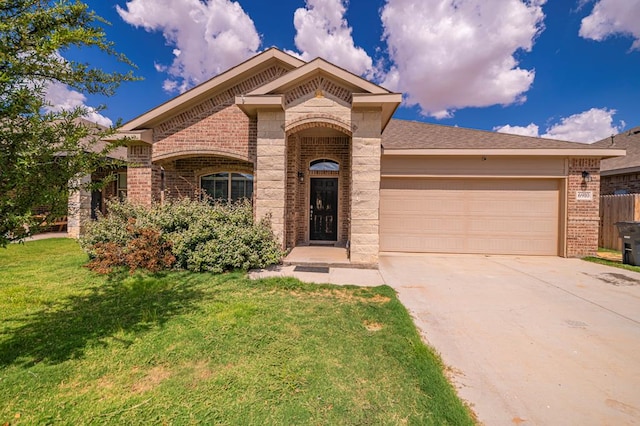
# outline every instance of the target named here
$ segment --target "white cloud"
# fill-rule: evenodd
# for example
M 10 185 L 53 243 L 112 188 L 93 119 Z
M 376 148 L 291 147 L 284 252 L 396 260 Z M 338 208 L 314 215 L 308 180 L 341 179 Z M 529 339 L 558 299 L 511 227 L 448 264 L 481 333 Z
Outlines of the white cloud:
M 598 0 L 590 14 L 582 20 L 579 34 L 581 37 L 600 41 L 612 35 L 618 34 L 631 36 L 634 40 L 631 49 L 636 49 L 640 50 L 640 3 L 636 0 Z
M 592 143 L 603 139 L 611 135 L 618 134 L 625 128 L 625 121 L 620 121 L 618 125 L 614 125 L 613 118 L 617 110 L 593 108 L 589 110 L 563 118 L 559 122 L 548 127 L 545 133 L 540 135 L 538 126 L 532 123 L 525 127 L 507 125 L 495 127 L 494 131 L 521 135 L 586 143 Z
M 501 133 L 506 133 L 518 135 L 535 137 L 539 137 L 539 126 L 532 123 L 525 127 L 521 126 L 515 126 L 507 125 L 495 127 L 494 126 L 493 130 Z
M 613 134 L 620 133 L 626 124 L 622 120 L 618 126 L 614 125 L 613 118 L 617 110 L 592 108 L 590 110 L 561 119 L 559 123 L 547 128 L 546 133 L 541 137 L 587 143 L 592 143 L 605 138 Z
M 347 4 L 346 0 L 306 0 L 306 7 L 297 9 L 294 15 L 294 25 L 296 29 L 295 44 L 301 53 L 297 56 L 306 61 L 321 57 L 356 74 L 371 77 L 373 70 L 373 61 L 362 47 L 356 47 L 352 35 L 352 31 L 344 17 Z
M 148 32 L 161 31 L 168 45 L 173 47 L 174 61 L 165 69 L 170 77 L 162 84 L 165 90 L 182 92 L 232 67 L 254 55 L 260 46 L 261 41 L 252 20 L 244 11 L 238 2 L 227 0 L 132 0 L 127 2 L 125 8 L 116 6 L 118 12 L 124 21 L 136 27 L 142 27 Z M 155 64 L 156 70 L 164 70 L 163 65 Z
M 78 107 L 86 108 L 87 114 L 83 117 L 92 122 L 108 127 L 113 124 L 111 120 L 97 112 L 93 107 L 89 107 L 85 103 L 87 99 L 84 94 L 71 89 L 65 84 L 58 82 L 49 82 L 46 86 L 45 100 L 49 105 L 44 108 L 46 112 L 53 112 L 70 111 Z
M 534 71 L 520 68 L 514 55 L 519 51 L 531 51 L 536 36 L 543 30 L 544 15 L 541 6 L 547 0 L 532 0 L 525 2 L 516 0 L 387 0 L 381 14 L 391 65 L 382 85 L 392 90 L 405 92 L 407 105 L 419 105 L 422 114 L 440 118 L 450 117 L 455 109 L 466 107 L 482 107 L 497 104 L 505 105 L 525 101 L 524 93 L 529 90 L 535 75 Z

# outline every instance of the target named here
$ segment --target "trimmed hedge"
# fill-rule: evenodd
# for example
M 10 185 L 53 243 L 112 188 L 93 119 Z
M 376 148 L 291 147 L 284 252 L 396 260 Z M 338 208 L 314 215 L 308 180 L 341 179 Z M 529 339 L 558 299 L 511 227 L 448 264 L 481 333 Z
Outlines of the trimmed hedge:
M 264 218 L 258 222 L 254 221 L 251 204 L 247 200 L 236 203 L 212 203 L 205 201 L 183 199 L 155 206 L 149 209 L 126 202 L 111 201 L 108 205 L 109 214 L 101 217 L 91 224 L 85 236 L 81 238 L 81 245 L 91 258 L 90 267 L 99 272 L 109 272 L 113 267 L 127 266 L 132 271 L 138 268 L 154 270 L 176 268 L 199 272 L 206 271 L 217 273 L 238 269 L 262 268 L 280 262 L 284 254 L 271 229 L 269 218 Z

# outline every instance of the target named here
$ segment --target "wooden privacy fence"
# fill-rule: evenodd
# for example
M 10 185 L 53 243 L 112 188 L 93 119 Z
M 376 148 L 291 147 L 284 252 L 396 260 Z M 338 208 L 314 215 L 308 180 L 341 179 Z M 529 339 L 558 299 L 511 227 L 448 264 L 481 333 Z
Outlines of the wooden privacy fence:
M 600 220 L 599 247 L 621 251 L 622 245 L 615 222 L 634 221 L 640 221 L 640 194 L 626 194 L 624 195 L 604 195 L 600 197 Z

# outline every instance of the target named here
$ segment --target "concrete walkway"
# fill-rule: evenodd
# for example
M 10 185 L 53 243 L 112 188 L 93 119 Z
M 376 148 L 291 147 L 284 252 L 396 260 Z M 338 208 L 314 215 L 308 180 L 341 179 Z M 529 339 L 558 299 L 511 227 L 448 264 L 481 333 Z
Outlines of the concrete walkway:
M 294 265 L 289 266 L 277 266 L 262 270 L 254 270 L 249 272 L 250 279 L 256 279 L 274 277 L 294 277 L 304 282 L 321 284 L 323 283 L 341 285 L 369 286 L 373 287 L 385 284 L 379 271 L 374 269 L 363 269 L 339 267 L 326 267 L 326 272 L 306 272 L 303 267 L 302 270 L 295 270 L 301 267 Z
M 377 269 L 368 269 L 352 266 L 347 256 L 347 252 L 344 247 L 324 246 L 300 246 L 294 248 L 284 260 L 282 266 L 271 267 L 267 269 L 250 271 L 248 276 L 252 279 L 272 277 L 294 277 L 304 282 L 333 284 L 340 285 L 377 286 L 385 284 L 380 273 Z
M 516 257 L 449 255 L 418 255 L 414 256 L 382 256 L 379 268 L 386 283 L 397 290 L 401 301 L 410 311 L 425 340 L 440 353 L 446 365 L 451 366 L 451 375 L 461 397 L 468 401 L 483 423 L 489 425 L 625 425 L 640 424 L 640 274 L 579 260 L 550 257 Z

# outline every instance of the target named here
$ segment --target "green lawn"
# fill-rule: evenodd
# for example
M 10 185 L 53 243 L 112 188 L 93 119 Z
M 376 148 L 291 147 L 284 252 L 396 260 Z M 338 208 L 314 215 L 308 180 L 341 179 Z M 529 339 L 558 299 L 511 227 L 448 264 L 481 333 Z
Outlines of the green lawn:
M 605 265 L 636 272 L 640 272 L 640 266 L 637 266 L 625 264 L 622 263 L 622 253 L 619 251 L 603 248 L 598 248 L 598 256 L 594 257 L 587 257 L 583 258 L 584 260 Z
M 140 274 L 106 278 L 82 268 L 87 258 L 74 241 L 57 239 L 16 244 L 0 251 L 0 424 L 248 424 L 376 425 L 417 424 L 473 424 L 471 417 L 443 375 L 441 360 L 422 344 L 408 314 L 389 287 L 363 288 L 304 284 L 294 279 L 249 280 L 241 273 L 217 275 L 176 272 L 153 275 Z

